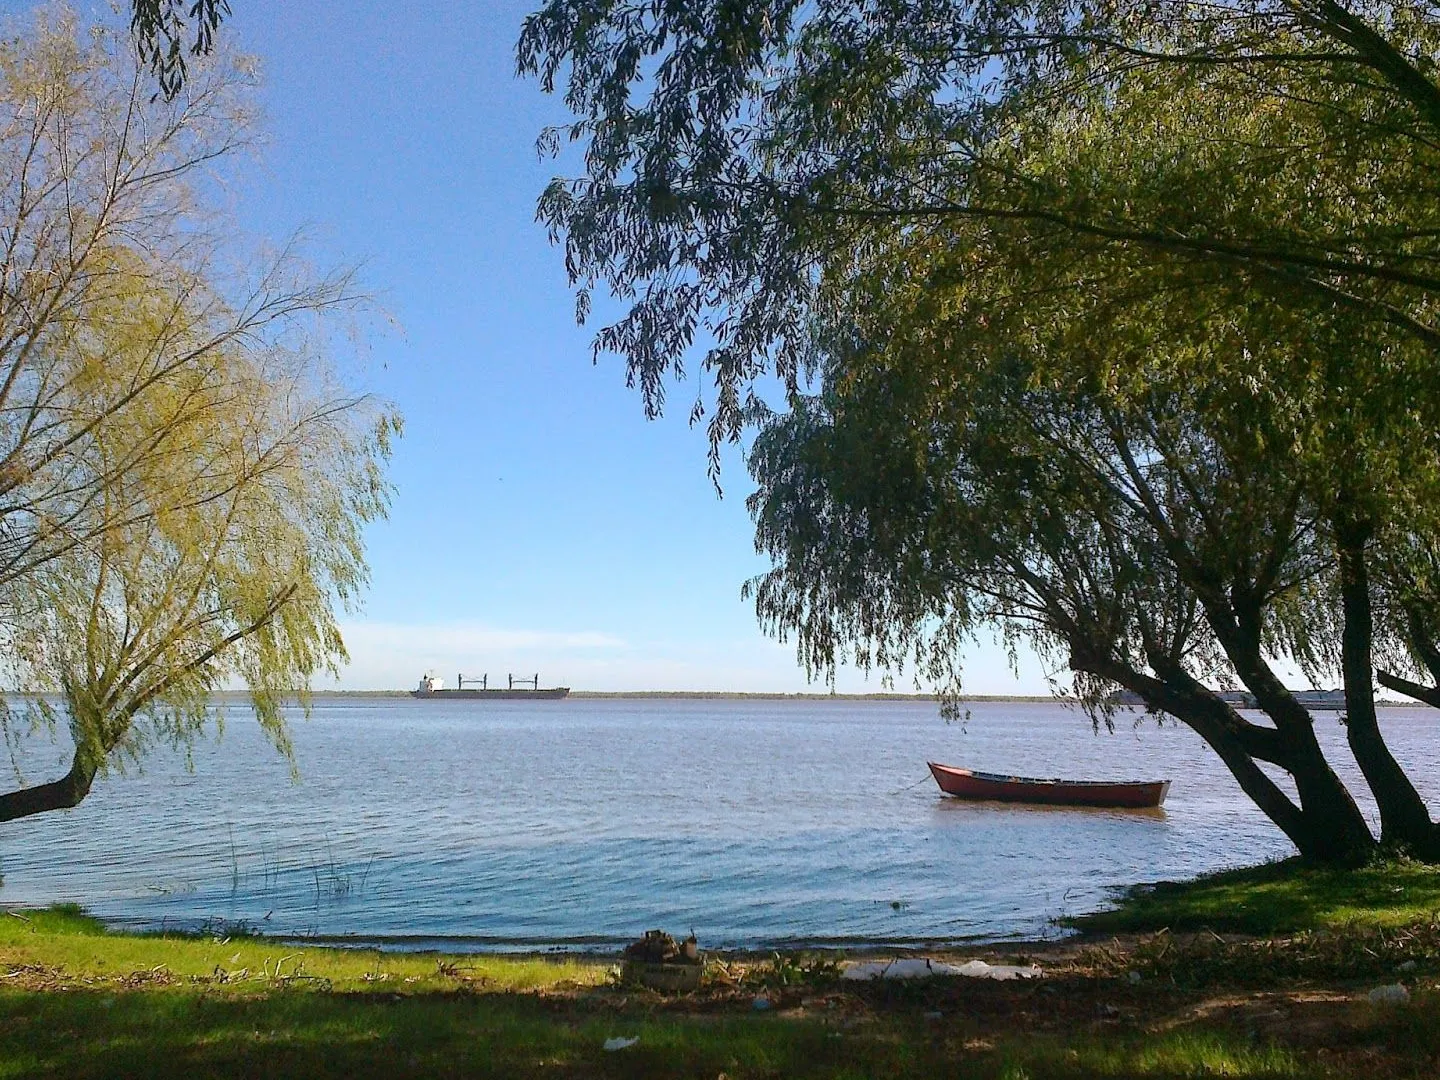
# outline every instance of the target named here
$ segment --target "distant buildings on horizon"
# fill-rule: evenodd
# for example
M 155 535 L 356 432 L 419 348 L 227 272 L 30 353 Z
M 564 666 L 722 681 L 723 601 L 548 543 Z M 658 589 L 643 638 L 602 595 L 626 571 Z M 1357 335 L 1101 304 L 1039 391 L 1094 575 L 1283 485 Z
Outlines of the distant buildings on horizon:
M 1309 689 L 1289 691 L 1299 703 L 1309 709 L 1325 711 L 1342 711 L 1346 708 L 1344 691 L 1340 689 L 1329 690 Z M 1259 707 L 1255 695 L 1246 691 L 1227 690 L 1217 692 L 1221 700 L 1238 709 L 1255 709 Z M 1120 691 L 1114 698 L 1116 704 L 1145 706 L 1142 696 L 1129 691 Z

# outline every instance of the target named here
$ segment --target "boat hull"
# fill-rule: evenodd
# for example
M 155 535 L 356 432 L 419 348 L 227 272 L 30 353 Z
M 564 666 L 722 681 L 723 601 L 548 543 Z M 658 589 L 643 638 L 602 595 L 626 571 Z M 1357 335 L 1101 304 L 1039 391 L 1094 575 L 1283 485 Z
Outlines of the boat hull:
M 422 699 L 454 700 L 458 699 L 509 700 L 529 700 L 536 699 L 553 700 L 565 698 L 569 692 L 569 687 L 559 687 L 534 690 L 486 689 L 461 689 L 415 690 L 411 691 L 412 696 Z
M 983 773 L 936 764 L 927 763 L 942 792 L 961 799 L 1055 805 L 1118 808 L 1154 808 L 1162 805 L 1170 787 L 1170 781 L 1112 783 L 1091 781 L 1048 780 Z

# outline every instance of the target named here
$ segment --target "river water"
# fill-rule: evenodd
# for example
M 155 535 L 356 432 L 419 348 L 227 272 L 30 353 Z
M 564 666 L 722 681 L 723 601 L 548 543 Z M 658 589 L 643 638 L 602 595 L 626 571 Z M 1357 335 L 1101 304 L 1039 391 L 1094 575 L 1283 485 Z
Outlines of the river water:
M 191 769 L 178 753 L 156 752 L 140 773 L 102 778 L 80 808 L 0 825 L 0 906 L 77 902 L 119 926 L 144 928 L 246 925 L 270 934 L 463 950 L 616 947 L 654 926 L 697 934 L 707 948 L 953 942 L 1054 936 L 1054 917 L 1103 908 L 1119 887 L 1286 856 L 1290 846 L 1244 797 L 1214 757 L 1189 730 L 1122 713 L 1115 732 L 1095 734 L 1080 711 L 1050 703 L 975 703 L 965 724 L 945 724 L 932 703 L 836 700 L 571 699 L 559 702 L 424 701 L 398 698 L 328 698 L 292 724 L 298 781 L 239 706 L 230 708 L 224 738 L 196 745 Z M 1136 813 L 969 804 L 941 797 L 925 769 L 926 760 L 1041 777 L 1174 780 L 1164 811 Z M 1433 805 L 1440 805 L 1440 768 L 1433 751 L 1433 713 L 1399 708 L 1382 713 L 1386 735 Z M 29 748 L 19 766 L 31 784 L 63 773 L 69 751 L 49 743 Z M 1316 721 L 1346 775 L 1354 774 L 1334 713 Z

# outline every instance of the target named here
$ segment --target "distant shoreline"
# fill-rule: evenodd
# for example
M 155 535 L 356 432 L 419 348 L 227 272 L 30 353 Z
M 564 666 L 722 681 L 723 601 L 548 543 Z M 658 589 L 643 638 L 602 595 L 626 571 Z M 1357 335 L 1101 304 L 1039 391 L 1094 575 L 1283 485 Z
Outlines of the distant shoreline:
M 621 699 L 710 700 L 892 701 L 937 702 L 941 698 L 934 694 L 868 693 L 815 693 L 692 691 L 601 691 L 571 690 L 567 699 L 604 700 Z M 1077 699 L 1042 695 L 966 695 L 959 699 L 963 702 L 1062 703 L 1075 704 Z M 317 690 L 312 692 L 313 698 L 391 698 L 412 696 L 409 690 Z M 247 696 L 242 692 L 228 692 L 219 696 L 241 698 Z
M 603 699 L 616 698 L 622 699 L 637 698 L 720 700 L 737 699 L 741 700 L 870 701 L 940 701 L 940 696 L 933 694 L 872 693 L 811 693 L 692 691 L 572 691 L 569 696 L 573 698 Z M 1058 698 L 1051 695 L 969 695 L 959 699 L 964 701 L 1025 702 L 1072 702 L 1076 699 Z
M 827 701 L 938 702 L 941 696 L 932 694 L 871 693 L 809 693 L 697 691 L 602 691 L 570 690 L 567 700 L 733 700 L 822 702 Z M 976 695 L 960 695 L 959 703 L 1052 703 L 1066 705 L 1079 705 L 1078 698 L 1052 695 Z M 386 690 L 316 690 L 311 692 L 312 699 L 389 699 L 410 698 L 414 695 L 409 690 L 390 689 Z M 1429 705 L 1418 701 L 1379 699 L 1374 703 L 1379 709 L 1431 709 Z M 211 695 L 212 700 L 237 702 L 249 700 L 246 691 L 219 691 Z M 1119 708 L 1143 712 L 1141 706 L 1121 703 Z M 52 698 L 56 695 L 41 695 Z

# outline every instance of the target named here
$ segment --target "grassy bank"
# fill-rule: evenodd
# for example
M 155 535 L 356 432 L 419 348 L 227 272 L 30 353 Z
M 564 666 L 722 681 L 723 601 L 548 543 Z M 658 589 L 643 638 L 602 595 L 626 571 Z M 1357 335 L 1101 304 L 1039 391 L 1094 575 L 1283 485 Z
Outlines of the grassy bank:
M 110 984 L 125 973 L 149 972 L 137 982 L 170 986 L 225 987 L 228 992 L 244 994 L 307 987 L 348 994 L 374 990 L 428 992 L 472 984 L 518 993 L 547 987 L 592 985 L 606 978 L 605 967 L 563 959 L 472 956 L 458 957 L 331 948 L 298 948 L 253 935 L 136 935 L 109 933 L 101 923 L 70 906 L 40 911 L 0 912 L 0 957 L 12 970 L 21 969 L 36 977 L 53 970 L 56 978 Z
M 1440 914 L 1440 869 L 1406 861 L 1380 862 L 1360 869 L 1342 870 L 1311 867 L 1296 859 L 1210 875 L 1192 881 L 1136 887 L 1123 896 L 1116 910 L 1066 920 L 1070 926 L 1089 933 L 1140 933 L 1161 931 L 1210 931 L 1262 935 L 1339 930 L 1352 927 L 1397 928 Z
M 614 985 L 607 962 L 396 954 L 288 947 L 256 938 L 115 935 L 73 911 L 0 913 L 0 1077 L 194 1076 L 357 1077 L 483 1076 L 694 1077 L 714 1078 L 959 1076 L 1003 1080 L 1050 1077 L 1431 1077 L 1440 1058 L 1440 968 L 1422 947 L 1383 958 L 1387 969 L 1318 967 L 1302 957 L 1288 968 L 1211 964 L 1198 941 L 1159 935 L 1121 944 L 1036 946 L 1031 955 L 1047 972 L 1041 981 L 1004 983 L 964 979 L 868 984 L 838 981 L 831 962 L 757 958 L 713 966 L 701 991 L 676 998 Z M 1410 1000 L 1382 1007 L 1367 1001 L 1367 990 L 1402 966 Z M 635 1045 L 611 1053 L 602 1048 L 613 1037 L 635 1037 Z

